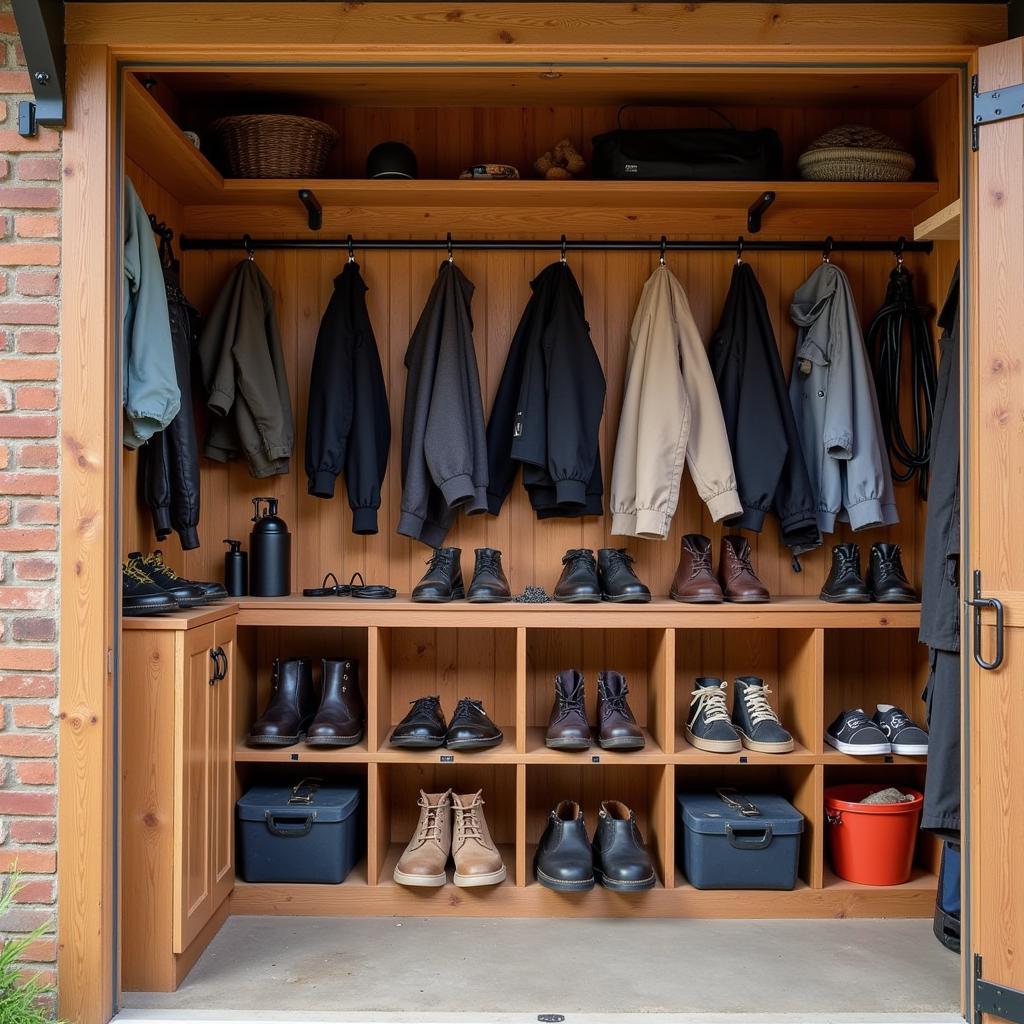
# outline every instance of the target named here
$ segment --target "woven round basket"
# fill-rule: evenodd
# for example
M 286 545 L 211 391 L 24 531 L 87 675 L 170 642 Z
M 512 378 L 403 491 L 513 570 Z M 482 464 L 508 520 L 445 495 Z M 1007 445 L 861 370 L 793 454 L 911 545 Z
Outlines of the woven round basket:
M 864 126 L 846 125 L 827 132 L 814 141 L 798 160 L 798 167 L 801 177 L 808 180 L 839 181 L 875 181 L 902 182 L 910 179 L 915 167 L 915 159 L 884 133 Z
M 329 153 L 338 140 L 338 133 L 328 125 L 314 119 L 291 115 L 266 114 L 229 116 L 215 121 L 211 127 L 219 143 L 227 176 L 238 178 L 305 178 L 322 176 Z

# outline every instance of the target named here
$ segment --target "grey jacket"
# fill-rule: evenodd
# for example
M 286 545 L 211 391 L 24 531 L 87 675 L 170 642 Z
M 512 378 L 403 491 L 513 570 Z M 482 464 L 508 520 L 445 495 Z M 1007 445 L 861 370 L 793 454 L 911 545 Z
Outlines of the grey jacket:
M 244 455 L 255 478 L 287 474 L 293 447 L 293 418 L 280 336 L 275 315 L 271 285 L 253 261 L 244 259 L 234 270 L 209 314 L 199 340 L 198 351 L 210 417 L 204 455 L 222 463 Z
M 831 263 L 823 263 L 795 293 L 790 316 L 799 329 L 790 384 L 790 398 L 816 503 L 819 530 L 824 533 L 834 531 L 837 518 L 857 530 L 898 523 L 890 465 L 883 438 L 875 390 L 855 304 L 844 272 Z
M 451 261 L 444 260 L 414 331 L 405 358 L 407 377 L 403 420 L 402 461 L 403 496 L 397 532 L 433 547 L 441 546 L 459 508 L 473 515 L 487 510 L 488 461 L 479 374 L 474 348 L 470 304 L 474 286 Z
M 126 178 L 124 194 L 124 234 L 123 257 L 124 286 L 123 361 L 123 444 L 130 449 L 136 449 L 173 420 L 180 408 L 180 391 L 177 383 L 163 270 L 148 215 L 130 180 Z

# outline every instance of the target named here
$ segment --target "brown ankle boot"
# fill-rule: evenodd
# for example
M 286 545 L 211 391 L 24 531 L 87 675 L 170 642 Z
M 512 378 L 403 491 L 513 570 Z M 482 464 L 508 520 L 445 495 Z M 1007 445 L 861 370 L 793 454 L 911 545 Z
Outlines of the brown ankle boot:
M 483 810 L 482 790 L 474 794 L 464 795 L 452 794 L 453 829 L 452 852 L 455 865 L 453 880 L 456 886 L 465 887 L 495 885 L 506 879 L 506 869 L 499 852 L 491 839 Z
M 446 867 L 452 841 L 451 810 L 451 790 L 438 794 L 427 794 L 421 790 L 419 798 L 420 816 L 415 832 L 395 868 L 393 876 L 396 883 L 413 887 L 432 887 L 443 886 L 447 881 Z
M 711 553 L 711 542 L 705 535 L 687 534 L 682 537 L 680 559 L 669 595 L 676 601 L 691 603 L 721 603 L 723 599 L 722 589 L 712 570 Z
M 750 559 L 750 546 L 746 539 L 738 535 L 722 536 L 719 569 L 719 578 L 726 601 L 738 603 L 764 603 L 770 600 L 769 592 L 757 576 L 752 567 Z

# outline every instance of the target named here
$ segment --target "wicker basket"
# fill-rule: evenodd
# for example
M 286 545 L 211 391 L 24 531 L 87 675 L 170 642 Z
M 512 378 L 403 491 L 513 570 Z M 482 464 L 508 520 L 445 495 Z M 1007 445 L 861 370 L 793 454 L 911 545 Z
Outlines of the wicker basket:
M 883 133 L 864 126 L 848 125 L 827 132 L 814 141 L 798 160 L 798 166 L 801 177 L 810 180 L 837 181 L 873 181 L 902 182 L 910 179 L 915 167 L 915 160 L 891 138 Z
M 313 119 L 292 115 L 265 114 L 229 116 L 215 121 L 211 127 L 219 143 L 227 176 L 239 178 L 309 178 L 322 176 L 328 155 L 338 139 L 338 133 L 328 125 Z

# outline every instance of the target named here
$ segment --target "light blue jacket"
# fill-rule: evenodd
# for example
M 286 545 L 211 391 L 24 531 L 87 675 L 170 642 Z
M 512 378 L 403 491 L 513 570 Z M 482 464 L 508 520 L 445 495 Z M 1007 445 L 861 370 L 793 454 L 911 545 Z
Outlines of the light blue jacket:
M 180 393 L 176 378 L 163 270 L 148 215 L 130 180 L 126 178 L 124 202 L 124 245 L 123 404 L 123 442 L 128 449 L 136 449 L 173 420 L 180 408 Z
M 824 262 L 797 291 L 791 304 L 791 319 L 799 327 L 790 384 L 790 397 L 816 503 L 818 526 L 823 533 L 833 532 L 837 518 L 858 530 L 899 522 L 889 460 L 883 437 L 876 393 L 857 312 L 847 278 L 839 267 Z

